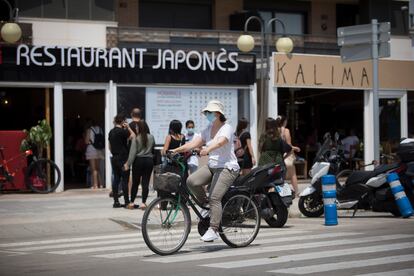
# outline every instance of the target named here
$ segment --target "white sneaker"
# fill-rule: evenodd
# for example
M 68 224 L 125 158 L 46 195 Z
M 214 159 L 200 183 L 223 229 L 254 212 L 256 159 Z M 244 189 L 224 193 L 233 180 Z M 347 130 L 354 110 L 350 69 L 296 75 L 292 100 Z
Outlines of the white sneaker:
M 207 242 L 211 242 L 218 239 L 219 237 L 218 233 L 210 227 L 209 227 L 205 234 L 200 238 L 202 241 Z

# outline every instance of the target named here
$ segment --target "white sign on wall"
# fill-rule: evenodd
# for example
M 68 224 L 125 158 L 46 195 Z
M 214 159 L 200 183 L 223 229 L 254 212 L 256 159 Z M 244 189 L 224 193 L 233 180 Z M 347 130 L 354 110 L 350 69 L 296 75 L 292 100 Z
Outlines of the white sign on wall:
M 165 138 L 168 133 L 168 129 L 170 121 L 175 119 L 180 120 L 183 125 L 182 133 L 185 134 L 185 122 L 188 120 L 194 120 L 196 132 L 203 130 L 208 124 L 206 117 L 201 114 L 201 110 L 205 107 L 210 100 L 218 100 L 222 102 L 225 108 L 225 114 L 228 123 L 230 123 L 235 131 L 237 123 L 238 105 L 238 96 L 237 89 L 220 89 L 198 88 L 168 88 L 157 87 L 155 88 L 146 88 L 146 119 L 149 125 L 152 134 L 154 135 L 156 144 L 164 144 Z

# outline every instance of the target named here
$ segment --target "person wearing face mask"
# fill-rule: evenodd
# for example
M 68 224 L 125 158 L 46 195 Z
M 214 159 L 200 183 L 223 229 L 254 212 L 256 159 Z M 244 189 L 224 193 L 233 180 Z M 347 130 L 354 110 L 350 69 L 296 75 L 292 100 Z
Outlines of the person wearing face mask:
M 194 121 L 190 120 L 188 120 L 185 124 L 186 128 L 186 132 L 185 139 L 186 143 L 190 142 L 194 137 L 198 135 L 199 134 L 196 134 L 194 130 L 194 125 L 195 127 Z M 188 167 L 190 174 L 194 173 L 198 168 L 199 162 L 198 163 L 198 158 L 195 152 L 199 152 L 199 150 L 197 149 L 193 150 L 195 151 L 189 158 L 187 161 Z
M 226 118 L 224 114 L 224 105 L 219 101 L 212 99 L 202 111 L 206 118 L 211 123 L 202 131 L 200 136 L 196 136 L 189 142 L 178 148 L 171 150 L 175 153 L 187 152 L 201 146 L 206 145 L 200 152 L 200 156 L 208 156 L 208 164 L 200 167 L 197 171 L 190 175 L 187 180 L 187 185 L 198 200 L 206 205 L 208 204 L 210 209 L 210 226 L 206 232 L 201 238 L 202 241 L 211 242 L 219 238 L 218 230 L 222 214 L 222 207 L 221 202 L 222 198 L 239 174 L 240 169 L 234 150 L 233 137 L 234 131 L 230 125 L 226 122 Z M 207 198 L 204 186 L 210 184 L 209 197 Z

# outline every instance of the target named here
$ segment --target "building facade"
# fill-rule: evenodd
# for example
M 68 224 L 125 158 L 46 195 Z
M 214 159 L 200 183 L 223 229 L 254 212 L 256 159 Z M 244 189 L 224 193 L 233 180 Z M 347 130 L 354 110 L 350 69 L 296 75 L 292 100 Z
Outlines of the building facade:
M 408 24 L 409 11 L 404 8 L 410 1 L 372 0 L 305 1 L 229 0 L 104 0 L 100 1 L 68 0 L 37 1 L 9 0 L 13 7 L 19 8 L 19 21 L 24 35 L 17 45 L 8 45 L 2 42 L 2 72 L 0 78 L 2 109 L 2 118 L 13 118 L 25 114 L 28 120 L 12 120 L 3 122 L 0 130 L 28 129 L 42 118 L 47 118 L 53 126 L 54 136 L 51 156 L 64 171 L 65 178 L 62 189 L 79 177 L 79 188 L 84 184 L 84 174 L 72 176 L 78 171 L 86 170 L 86 163 L 77 164 L 73 173 L 73 156 L 77 154 L 74 141 L 81 138 L 85 119 L 90 118 L 101 124 L 107 134 L 112 126 L 112 117 L 119 112 L 129 113 L 132 107 L 141 107 L 160 146 L 170 119 L 196 119 L 197 115 L 186 106 L 197 106 L 214 97 L 220 98 L 232 107 L 229 117 L 234 127 L 238 118 L 247 117 L 250 121 L 255 146 L 257 141 L 258 110 L 265 109 L 267 116 L 287 115 L 294 142 L 302 148 L 301 156 L 311 162 L 314 147 L 326 131 L 338 131 L 344 134 L 353 128 L 366 147 L 371 138 L 370 119 L 364 115 L 370 107 L 367 94 L 370 89 L 369 65 L 365 76 L 357 65 L 352 65 L 354 87 L 348 84 L 351 78 L 347 70 L 345 85 L 322 86 L 318 73 L 330 68 L 320 57 L 334 59 L 340 53 L 336 41 L 336 31 L 338 27 L 369 23 L 374 18 L 381 22 L 391 21 L 391 57 L 386 60 L 408 62 L 408 69 L 414 61 L 414 52 Z M 268 92 L 272 93 L 266 106 L 257 105 L 262 97 L 254 63 L 260 69 L 261 36 L 259 22 L 252 21 L 248 30 L 256 39 L 256 46 L 250 54 L 241 54 L 235 44 L 242 33 L 246 19 L 253 15 L 266 20 L 276 17 L 284 22 L 287 35 L 294 40 L 293 61 L 306 62 L 306 69 L 299 75 L 297 69 L 286 74 L 286 83 L 281 82 L 282 76 L 276 65 L 285 55 L 273 55 Z M 412 135 L 414 131 L 414 88 L 410 85 L 401 87 L 402 80 L 395 85 L 382 87 L 380 103 L 380 134 L 384 152 L 393 146 L 400 137 Z M 280 36 L 280 25 L 265 26 L 273 42 Z M 106 153 L 106 180 L 111 178 L 108 147 Z M 390 71 L 390 81 L 399 79 L 395 72 Z M 367 161 L 372 157 L 365 151 L 362 156 Z M 8 13 L 1 12 L 2 20 L 8 20 Z M 205 122 L 201 120 L 195 125 L 200 129 Z M 275 46 L 270 46 L 271 52 L 276 52 Z M 4 99 L 13 104 L 5 106 Z M 318 62 L 311 59 L 316 55 Z M 313 75 L 315 79 L 307 81 Z M 188 114 L 179 110 L 188 110 Z

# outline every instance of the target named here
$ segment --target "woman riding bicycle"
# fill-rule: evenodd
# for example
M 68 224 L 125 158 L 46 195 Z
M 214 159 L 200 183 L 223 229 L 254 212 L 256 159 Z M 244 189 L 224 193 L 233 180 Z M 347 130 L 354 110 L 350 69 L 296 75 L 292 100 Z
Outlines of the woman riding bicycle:
M 210 208 L 210 226 L 207 231 L 201 238 L 202 241 L 209 242 L 213 241 L 219 238 L 218 232 L 222 214 L 222 208 L 221 201 L 226 192 L 237 177 L 240 169 L 234 152 L 233 137 L 234 132 L 231 126 L 227 123 L 224 114 L 224 106 L 220 101 L 212 100 L 208 104 L 202 111 L 210 123 L 202 132 L 200 136 L 194 137 L 192 141 L 171 151 L 177 153 L 186 152 L 205 144 L 207 146 L 200 151 L 201 156 L 209 156 L 208 164 L 201 167 L 187 178 L 187 184 L 188 187 L 199 201 Z M 203 186 L 210 184 L 208 199 Z

